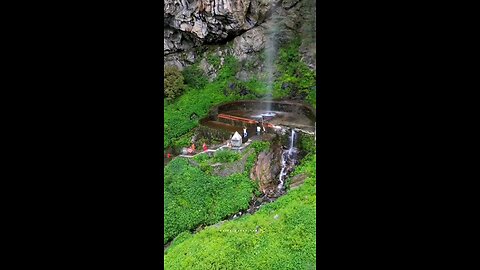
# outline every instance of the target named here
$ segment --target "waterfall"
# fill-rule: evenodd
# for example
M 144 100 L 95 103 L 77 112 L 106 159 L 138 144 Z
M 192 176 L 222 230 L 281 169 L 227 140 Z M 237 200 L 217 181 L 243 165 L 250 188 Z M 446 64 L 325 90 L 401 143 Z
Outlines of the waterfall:
M 291 156 L 293 147 L 294 141 L 295 132 L 294 129 L 292 129 L 291 138 L 289 150 L 289 156 Z
M 275 5 L 271 8 L 274 9 L 271 18 L 270 18 L 272 25 L 266 32 L 265 58 L 265 67 L 267 78 L 266 77 L 267 86 L 267 90 L 266 94 L 268 100 L 272 101 L 275 66 L 275 62 L 277 51 L 278 43 L 277 45 L 277 40 L 279 32 L 279 22 L 283 19 L 279 15 L 275 10 Z M 266 110 L 267 112 L 271 111 L 271 103 L 267 102 Z
M 294 142 L 295 132 L 293 128 L 292 129 L 291 137 L 290 141 L 290 145 L 288 151 L 283 151 L 281 158 L 281 171 L 279 177 L 279 182 L 278 189 L 281 190 L 283 186 L 284 182 L 284 177 L 286 176 L 287 172 L 287 165 L 294 162 L 293 156 L 292 155 L 294 148 Z
M 285 150 L 282 154 L 281 159 L 281 166 L 282 166 L 279 178 L 280 183 L 279 184 L 277 188 L 279 189 L 277 190 L 281 190 L 283 186 L 283 181 L 284 177 L 286 174 L 285 170 L 286 168 L 286 160 L 285 155 L 286 153 Z

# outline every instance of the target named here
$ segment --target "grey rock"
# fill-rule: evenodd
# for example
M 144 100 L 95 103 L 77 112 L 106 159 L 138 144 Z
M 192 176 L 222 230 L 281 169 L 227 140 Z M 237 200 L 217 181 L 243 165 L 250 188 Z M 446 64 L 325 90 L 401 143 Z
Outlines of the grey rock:
M 291 190 L 295 189 L 302 185 L 307 177 L 307 175 L 305 174 L 300 174 L 295 176 L 291 179 L 290 188 Z
M 241 81 L 248 81 L 249 79 L 249 74 L 245 71 L 243 70 L 241 71 L 236 74 L 236 78 Z
M 280 146 L 272 146 L 272 150 L 268 152 L 261 152 L 258 157 L 256 162 L 250 174 L 251 179 L 259 182 L 259 186 L 261 191 L 268 196 L 273 196 L 277 190 L 279 182 L 278 176 L 281 170 L 281 160 L 282 150 Z
M 234 36 L 240 34 L 245 31 L 251 29 L 265 20 L 272 7 L 277 4 L 280 0 L 245 0 L 241 1 L 237 0 L 164 0 L 164 34 L 165 38 L 164 45 L 164 54 L 184 50 L 195 45 L 200 45 L 206 43 L 219 42 L 226 39 L 229 36 Z

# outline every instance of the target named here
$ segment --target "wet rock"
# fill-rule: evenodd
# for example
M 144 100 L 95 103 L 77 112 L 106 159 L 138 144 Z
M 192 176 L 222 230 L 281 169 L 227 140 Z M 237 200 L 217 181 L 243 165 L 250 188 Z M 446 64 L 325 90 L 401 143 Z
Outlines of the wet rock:
M 286 9 L 290 9 L 291 8 L 295 5 L 301 1 L 302 0 L 283 0 L 282 3 L 282 7 Z
M 297 188 L 303 184 L 305 180 L 308 176 L 305 174 L 301 174 L 294 176 L 291 180 L 290 189 L 292 190 Z
M 275 192 L 277 191 L 277 187 L 279 183 L 278 176 L 281 170 L 281 160 L 282 150 L 279 145 L 274 145 L 269 152 L 261 152 L 258 157 L 257 161 L 251 171 L 250 178 L 254 180 L 259 182 L 260 189 L 265 194 L 270 197 L 275 196 Z

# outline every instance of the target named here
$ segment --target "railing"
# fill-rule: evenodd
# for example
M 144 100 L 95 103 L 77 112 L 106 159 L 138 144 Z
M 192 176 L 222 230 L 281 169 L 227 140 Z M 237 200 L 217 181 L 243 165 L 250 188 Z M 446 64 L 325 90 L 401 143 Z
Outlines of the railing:
M 218 116 L 216 117 L 229 120 L 239 121 L 251 124 L 256 124 L 260 122 L 254 120 L 240 117 L 234 116 L 223 114 L 218 114 Z

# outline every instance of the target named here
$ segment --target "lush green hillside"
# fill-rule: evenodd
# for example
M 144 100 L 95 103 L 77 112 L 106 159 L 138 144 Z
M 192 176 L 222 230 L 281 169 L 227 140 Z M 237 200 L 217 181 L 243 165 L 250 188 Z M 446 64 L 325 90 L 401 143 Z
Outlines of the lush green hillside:
M 294 174 L 307 173 L 308 177 L 303 185 L 283 196 L 276 201 L 266 205 L 253 215 L 247 215 L 235 220 L 208 227 L 195 234 L 190 233 L 199 226 L 215 224 L 230 215 L 246 208 L 254 193 L 258 191 L 254 182 L 249 179 L 249 173 L 259 152 L 268 148 L 270 144 L 266 142 L 254 142 L 250 147 L 256 150 L 249 156 L 244 171 L 225 177 L 211 175 L 211 164 L 218 162 L 237 162 L 240 156 L 226 152 L 222 152 L 212 158 L 200 155 L 193 160 L 200 166 L 192 166 L 187 160 L 180 158 L 175 159 L 165 166 L 164 191 L 164 243 L 175 239 L 164 255 L 165 269 L 315 269 L 316 255 L 315 232 L 316 217 L 315 213 L 316 193 L 314 142 L 312 138 L 304 138 L 298 142 L 298 146 L 309 153 L 295 170 Z M 243 99 L 257 99 L 268 95 L 264 74 L 251 73 L 248 81 L 240 82 L 234 77 L 239 71 L 251 68 L 248 61 L 240 63 L 229 55 L 218 72 L 217 78 L 210 83 L 202 73 L 198 63 L 187 68 L 182 73 L 185 85 L 177 83 L 177 76 L 171 85 L 182 87 L 181 91 L 172 91 L 181 95 L 164 102 L 164 148 L 189 146 L 192 133 L 192 129 L 198 125 L 198 120 L 205 116 L 212 107 L 222 103 Z M 277 57 L 275 79 L 271 95 L 276 99 L 287 98 L 305 101 L 315 107 L 315 72 L 311 70 L 301 61 L 299 51 L 300 42 L 296 40 L 281 49 Z M 208 55 L 207 61 L 217 67 L 220 65 L 219 57 Z
M 191 136 L 189 132 L 198 125 L 198 120 L 206 115 L 213 106 L 223 103 L 243 99 L 256 99 L 267 94 L 267 84 L 261 79 L 262 75 L 255 75 L 245 82 L 238 81 L 234 76 L 238 71 L 249 68 L 247 63 L 240 64 L 233 56 L 225 57 L 225 63 L 219 71 L 217 77 L 213 82 L 209 82 L 199 69 L 198 63 L 182 71 L 185 82 L 185 92 L 175 100 L 171 102 L 164 101 L 164 147 L 173 146 L 189 146 Z M 273 98 L 294 97 L 308 102 L 314 106 L 316 94 L 315 85 L 315 72 L 311 70 L 301 61 L 298 49 L 301 42 L 297 40 L 285 47 L 280 49 L 276 64 L 277 71 L 272 94 Z M 214 57 L 208 59 L 214 64 L 219 61 Z M 195 113 L 200 118 L 194 119 L 189 118 Z M 246 89 L 246 93 L 240 93 L 242 89 Z
M 180 233 L 187 230 L 192 230 L 202 224 L 213 224 L 238 211 L 247 208 L 253 193 L 254 187 L 253 183 L 243 174 L 235 174 L 225 178 L 210 175 L 204 172 L 199 168 L 189 165 L 187 160 L 179 158 L 172 160 L 165 168 L 164 199 L 164 244 Z
M 263 207 L 253 215 L 248 215 L 236 220 L 226 222 L 218 227 L 214 226 L 209 227 L 196 234 L 183 233 L 171 246 L 164 257 L 165 261 L 164 267 L 168 269 L 315 269 L 316 255 L 316 241 L 315 237 L 316 231 L 316 193 L 315 166 L 316 160 L 315 155 L 311 154 L 305 158 L 301 165 L 296 169 L 297 173 L 304 172 L 310 174 L 303 186 L 291 191 L 274 202 Z

